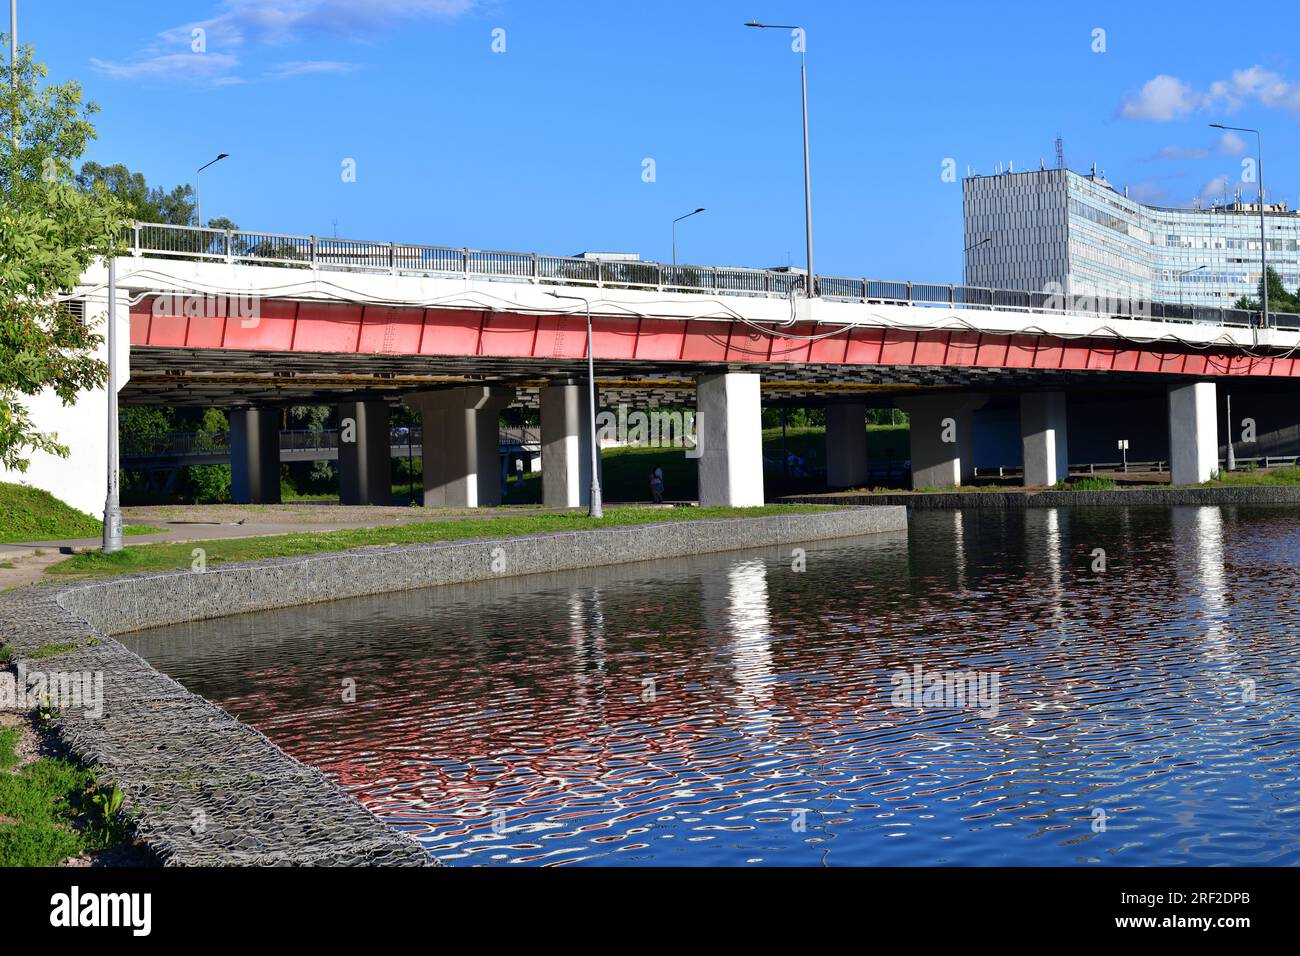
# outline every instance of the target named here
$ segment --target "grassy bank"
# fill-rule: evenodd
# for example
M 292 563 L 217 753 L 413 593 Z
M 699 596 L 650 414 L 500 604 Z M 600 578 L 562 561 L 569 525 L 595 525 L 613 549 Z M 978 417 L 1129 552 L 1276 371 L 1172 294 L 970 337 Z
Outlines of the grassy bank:
M 203 548 L 207 565 L 351 550 L 355 548 L 501 537 L 712 518 L 759 517 L 822 510 L 818 505 L 771 505 L 760 508 L 659 508 L 633 507 L 608 509 L 604 517 L 596 520 L 580 513 L 507 515 L 473 520 L 443 520 L 376 528 L 212 540 L 171 544 L 131 545 L 111 556 L 89 551 L 50 566 L 48 574 L 98 575 L 191 568 L 194 548 Z
M 97 537 L 103 534 L 102 522 L 69 506 L 46 491 L 16 484 L 0 482 L 0 543 L 22 542 Z M 137 526 L 130 526 L 124 529 L 124 534 L 134 535 L 160 532 L 166 529 Z
M 1267 487 L 1300 485 L 1300 467 L 1289 466 L 1266 469 L 1251 469 L 1229 472 L 1221 472 L 1218 478 L 1205 483 L 1201 487 Z
M 99 785 L 94 773 L 73 760 L 43 756 L 25 762 L 18 749 L 25 733 L 31 734 L 20 716 L 3 714 L 4 723 L 0 725 L 0 867 L 56 866 L 68 859 L 111 849 L 125 841 L 125 827 L 120 813 L 121 793 L 114 788 Z

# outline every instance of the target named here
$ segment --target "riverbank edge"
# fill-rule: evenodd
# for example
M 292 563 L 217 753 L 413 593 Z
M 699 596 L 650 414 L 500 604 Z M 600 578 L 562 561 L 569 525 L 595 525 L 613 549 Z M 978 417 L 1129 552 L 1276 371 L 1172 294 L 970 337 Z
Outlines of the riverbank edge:
M 1289 504 L 1300 505 L 1300 486 L 1248 486 L 1244 487 L 1203 487 L 1076 490 L 949 492 L 843 493 L 789 496 L 779 499 L 779 503 L 859 506 L 876 505 L 900 506 L 919 509 L 986 509 L 1007 511 L 1034 508 L 1077 507 L 1142 507 Z
M 220 566 L 202 572 L 168 571 L 81 582 L 39 585 L 0 594 L 0 642 L 14 650 L 13 662 L 31 671 L 103 674 L 103 713 L 100 719 L 65 713 L 53 721 L 53 731 L 69 751 L 123 789 L 136 836 L 168 865 L 437 865 L 414 838 L 391 828 L 323 774 L 292 757 L 259 732 L 163 674 L 111 636 L 150 627 L 373 594 L 509 576 L 535 574 L 906 530 L 906 509 L 895 507 L 853 507 L 805 514 L 703 520 L 359 550 Z M 55 656 L 37 657 L 36 651 L 58 645 L 69 648 Z

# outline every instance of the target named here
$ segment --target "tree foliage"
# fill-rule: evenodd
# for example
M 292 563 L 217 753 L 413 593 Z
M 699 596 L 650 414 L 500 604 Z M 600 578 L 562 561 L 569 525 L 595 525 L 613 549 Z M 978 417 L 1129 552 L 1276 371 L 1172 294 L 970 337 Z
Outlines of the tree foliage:
M 133 173 L 122 163 L 106 166 L 89 160 L 82 165 L 80 173 L 76 177 L 76 184 L 83 192 L 92 192 L 101 186 L 121 203 L 124 215 L 130 220 L 178 225 L 192 225 L 195 220 L 195 202 L 193 188 L 187 184 L 166 191 L 160 187 L 149 187 L 142 173 Z
M 1269 265 L 1266 270 L 1270 314 L 1275 312 L 1292 313 L 1300 313 L 1300 290 L 1294 293 L 1287 291 L 1278 272 Z M 1263 291 L 1263 283 L 1254 298 L 1243 296 L 1234 304 L 1234 308 L 1246 310 L 1260 310 Z
M 37 450 L 65 456 L 69 453 L 53 433 L 39 431 L 22 399 L 50 390 L 65 404 L 72 404 L 81 392 L 104 385 L 108 367 L 94 355 L 103 339 L 65 301 L 95 259 L 118 253 L 124 224 L 121 202 L 102 187 L 83 192 L 73 184 L 73 166 L 95 134 L 91 119 L 97 107 L 84 101 L 79 83 L 46 84 L 46 66 L 33 62 L 30 47 L 22 47 L 16 65 L 16 85 L 0 84 L 0 466 L 20 471 L 27 469 L 30 453 Z M 0 75 L 11 71 L 6 59 Z

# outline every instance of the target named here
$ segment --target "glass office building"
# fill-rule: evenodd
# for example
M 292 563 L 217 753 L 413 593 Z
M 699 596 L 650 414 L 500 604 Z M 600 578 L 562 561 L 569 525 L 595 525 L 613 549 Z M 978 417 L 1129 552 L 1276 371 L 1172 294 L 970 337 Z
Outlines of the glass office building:
M 1083 175 L 1061 167 L 1034 171 L 969 177 L 963 181 L 965 280 L 967 285 L 1039 291 L 1059 291 L 1071 296 L 1145 297 L 1155 301 L 1230 308 L 1239 297 L 1257 295 L 1260 271 L 1260 220 L 1258 204 L 1233 201 L 1202 208 L 1176 208 L 1145 205 L 1127 197 L 1095 173 Z M 1300 216 L 1282 203 L 1264 206 L 1268 263 L 1291 291 L 1300 286 Z

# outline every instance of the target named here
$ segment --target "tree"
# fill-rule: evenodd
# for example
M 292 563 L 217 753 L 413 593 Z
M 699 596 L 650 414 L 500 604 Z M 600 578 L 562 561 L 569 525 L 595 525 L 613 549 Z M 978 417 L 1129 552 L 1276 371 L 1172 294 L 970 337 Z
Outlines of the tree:
M 80 392 L 104 385 L 108 367 L 94 355 L 103 339 L 60 298 L 70 295 L 93 260 L 120 253 L 124 222 L 119 201 L 103 188 L 81 191 L 72 184 L 73 164 L 96 134 L 90 118 L 98 109 L 82 100 L 80 84 L 45 85 L 46 66 L 33 62 L 30 47 L 22 47 L 13 72 L 15 85 L 0 85 L 0 466 L 25 472 L 31 450 L 68 456 L 55 434 L 39 431 L 20 399 L 50 390 L 66 405 L 73 404 Z M 6 62 L 0 75 L 9 74 L 11 65 Z
M 1277 271 L 1270 266 L 1266 270 L 1270 314 L 1274 312 L 1296 313 L 1300 311 L 1300 290 L 1293 294 L 1286 290 L 1281 277 Z M 1234 308 L 1245 310 L 1259 310 L 1261 306 L 1261 298 L 1264 291 L 1262 282 L 1255 298 L 1241 296 L 1234 305 Z
M 187 184 L 166 191 L 160 187 L 149 187 L 142 173 L 133 173 L 122 163 L 106 166 L 89 160 L 83 164 L 75 180 L 78 188 L 84 192 L 90 193 L 101 186 L 121 202 L 124 215 L 130 220 L 177 225 L 194 225 L 196 210 L 193 188 Z

